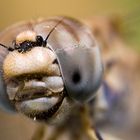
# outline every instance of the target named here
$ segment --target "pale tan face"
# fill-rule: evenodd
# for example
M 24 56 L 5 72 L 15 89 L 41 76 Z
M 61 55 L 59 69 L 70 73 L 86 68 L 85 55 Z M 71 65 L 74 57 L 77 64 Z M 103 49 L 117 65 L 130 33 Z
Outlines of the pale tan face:
M 0 59 L 0 67 L 3 71 L 2 75 L 4 78 L 4 85 L 1 87 L 6 90 L 3 95 L 6 101 L 1 100 L 4 109 L 10 111 L 15 109 L 11 108 L 11 102 L 16 107 L 17 112 L 21 112 L 35 120 L 52 120 L 63 119 L 66 115 L 70 113 L 72 109 L 76 104 L 76 102 L 84 103 L 92 99 L 95 95 L 97 90 L 100 85 L 102 77 L 102 63 L 100 58 L 100 54 L 98 46 L 92 35 L 91 31 L 82 23 L 74 19 L 65 17 L 56 17 L 48 19 L 31 21 L 21 23 L 10 27 L 0 34 L 0 42 L 4 48 L 0 48 L 0 57 L 2 56 L 2 59 Z M 5 53 L 3 57 L 2 55 L 2 51 Z M 7 105 L 9 107 L 4 107 Z M 10 49 L 7 47 L 11 47 Z M 3 80 L 0 76 L 1 80 Z
M 40 120 L 47 121 L 51 119 L 52 118 L 58 118 L 58 117 L 61 113 L 61 109 L 60 109 L 63 104 L 64 101 L 66 106 L 67 102 L 63 100 L 65 99 L 64 91 L 64 85 L 61 73 L 60 72 L 59 66 L 57 62 L 56 54 L 50 49 L 46 47 L 35 47 L 30 50 L 31 51 L 22 52 L 18 52 L 17 50 L 10 52 L 9 53 L 6 57 L 3 63 L 4 78 L 7 86 L 7 91 L 9 98 L 11 101 L 15 106 L 16 110 L 36 120 Z M 17 36 L 25 35 L 25 32 Z M 19 39 L 18 37 L 18 42 L 20 42 Z

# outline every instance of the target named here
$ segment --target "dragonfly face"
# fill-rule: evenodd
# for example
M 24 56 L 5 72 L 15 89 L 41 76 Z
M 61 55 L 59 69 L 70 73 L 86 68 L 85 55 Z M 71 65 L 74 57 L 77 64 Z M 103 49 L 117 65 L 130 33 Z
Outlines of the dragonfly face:
M 57 17 L 46 20 L 41 20 L 22 23 L 18 25 L 9 28 L 0 34 L 0 38 L 1 46 L 5 47 L 1 49 L 1 61 L 3 73 L 1 73 L 1 89 L 2 89 L 0 102 L 2 107 L 8 110 L 16 110 L 23 113 L 29 117 L 39 120 L 48 121 L 63 118 L 62 116 L 65 116 L 77 102 L 81 103 L 86 102 L 93 98 L 100 84 L 102 76 L 102 65 L 100 57 L 99 49 L 89 29 L 78 21 L 70 18 Z

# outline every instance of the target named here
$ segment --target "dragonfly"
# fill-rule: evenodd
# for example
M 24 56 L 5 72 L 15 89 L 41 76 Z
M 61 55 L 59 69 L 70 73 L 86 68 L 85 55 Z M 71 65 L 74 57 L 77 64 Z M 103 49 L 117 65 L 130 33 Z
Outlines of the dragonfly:
M 80 140 L 84 139 L 95 140 L 103 140 L 91 119 L 92 109 L 90 106 L 94 104 L 95 97 L 102 81 L 103 69 L 99 46 L 91 30 L 83 23 L 75 19 L 67 17 L 51 17 L 53 18 L 35 20 L 18 23 L 9 27 L 0 33 L 0 61 L 1 65 L 0 80 L 0 104 L 1 108 L 9 113 L 20 113 L 35 121 L 50 125 L 55 125 L 56 128 L 52 135 L 47 140 L 53 140 L 58 139 L 60 135 L 67 131 L 68 131 L 71 139 Z M 41 125 L 31 140 L 36 139 L 41 140 L 43 136 L 38 137 L 40 131 L 44 128 Z

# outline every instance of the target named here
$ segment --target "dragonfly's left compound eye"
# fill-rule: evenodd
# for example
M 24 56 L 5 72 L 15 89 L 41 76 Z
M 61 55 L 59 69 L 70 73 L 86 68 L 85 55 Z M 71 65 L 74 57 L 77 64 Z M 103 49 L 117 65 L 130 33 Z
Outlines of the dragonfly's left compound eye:
M 57 56 L 58 56 L 63 76 L 63 77 L 67 91 L 67 92 L 71 98 L 72 97 L 75 100 L 82 102 L 88 101 L 94 97 L 96 92 L 96 91 L 100 85 L 102 77 L 102 67 L 101 58 L 99 50 L 100 49 L 96 46 L 92 48 L 81 48 L 83 47 L 76 48 L 72 50 L 68 53 L 65 52 L 65 50 L 60 52 L 58 52 Z

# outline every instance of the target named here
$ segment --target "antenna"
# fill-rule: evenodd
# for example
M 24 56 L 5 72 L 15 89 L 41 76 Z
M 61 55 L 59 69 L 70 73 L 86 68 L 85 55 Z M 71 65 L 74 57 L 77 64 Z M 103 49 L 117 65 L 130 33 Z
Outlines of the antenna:
M 8 47 L 5 45 L 0 43 L 0 47 L 1 46 L 5 48 L 9 51 L 14 51 L 14 49 L 10 47 Z
M 51 29 L 51 30 L 48 34 L 45 40 L 44 41 L 43 47 L 44 46 L 45 47 L 47 43 L 47 41 L 49 37 L 51 34 L 59 24 L 63 21 L 64 17 Z

